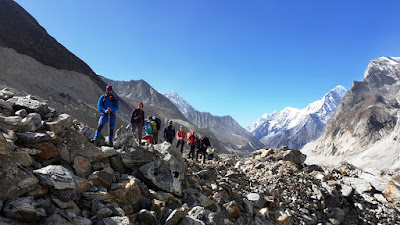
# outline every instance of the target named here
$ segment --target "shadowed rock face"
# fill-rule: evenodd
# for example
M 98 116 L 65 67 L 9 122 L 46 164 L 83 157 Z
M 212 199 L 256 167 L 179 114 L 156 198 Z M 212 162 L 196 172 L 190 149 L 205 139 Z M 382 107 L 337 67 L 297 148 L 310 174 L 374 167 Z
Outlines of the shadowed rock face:
M 353 159 L 345 159 L 351 162 L 356 159 L 359 154 L 364 156 L 363 164 L 367 165 L 369 160 L 382 156 L 396 158 L 397 155 L 388 156 L 390 153 L 384 151 L 390 144 L 392 149 L 399 145 L 394 143 L 396 138 L 398 118 L 398 113 L 400 106 L 399 102 L 400 78 L 400 58 L 382 57 L 371 61 L 366 70 L 364 78 L 362 82 L 354 82 L 352 87 L 348 92 L 339 105 L 337 110 L 327 125 L 323 134 L 319 139 L 304 148 L 305 154 L 316 156 L 320 155 L 331 156 L 338 156 L 343 159 L 352 155 Z M 372 146 L 381 143 L 381 152 L 367 153 Z M 386 162 L 386 168 L 392 167 L 392 162 Z M 375 157 L 370 157 L 373 153 Z
M 104 83 L 92 70 L 88 65 L 68 50 L 47 33 L 45 29 L 39 25 L 39 23 L 20 6 L 12 0 L 4 0 L 0 2 L 0 46 L 14 49 L 21 54 L 27 55 L 46 65 L 59 69 L 74 71 L 87 75 L 99 86 L 103 88 L 104 87 Z

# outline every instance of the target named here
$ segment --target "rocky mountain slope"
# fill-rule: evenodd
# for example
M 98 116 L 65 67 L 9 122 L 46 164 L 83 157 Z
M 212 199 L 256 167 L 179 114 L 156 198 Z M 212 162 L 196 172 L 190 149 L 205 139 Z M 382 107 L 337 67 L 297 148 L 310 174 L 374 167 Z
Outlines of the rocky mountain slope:
M 227 149 L 234 151 L 243 152 L 251 152 L 255 150 L 260 149 L 264 147 L 264 145 L 258 141 L 255 137 L 250 134 L 243 128 L 230 116 L 215 116 L 209 113 L 205 112 L 200 112 L 194 108 L 184 99 L 175 92 L 171 92 L 163 94 L 177 106 L 179 110 L 183 113 L 186 118 L 197 126 L 203 128 L 207 128 L 211 130 Z
M 303 165 L 306 156 L 299 151 L 287 149 L 264 149 L 255 151 L 252 158 L 239 158 L 233 155 L 220 154 L 203 164 L 183 157 L 179 150 L 168 143 L 140 146 L 133 143 L 131 131 L 122 128 L 117 131 L 115 147 L 97 147 L 89 142 L 90 129 L 66 114 L 59 114 L 45 103 L 29 96 L 15 96 L 11 91 L 1 90 L 0 95 L 0 178 L 0 224 L 13 225 L 39 224 L 44 225 L 60 224 L 71 225 L 81 224 L 128 225 L 176 225 L 197 224 L 201 225 L 234 224 L 346 224 L 398 224 L 400 213 L 396 206 L 400 201 L 399 175 L 385 171 L 370 171 L 357 169 L 349 164 L 342 164 L 334 168 Z
M 294 149 L 301 149 L 305 144 L 318 138 L 321 134 L 326 124 L 333 114 L 337 106 L 347 91 L 344 87 L 339 85 L 325 94 L 322 99 L 310 104 L 304 109 L 299 109 L 288 107 L 281 111 L 270 114 L 265 114 L 253 124 L 246 129 L 263 143 L 267 146 L 274 147 L 288 146 Z
M 145 116 L 157 115 L 162 121 L 162 130 L 169 120 L 174 121 L 174 125 L 177 131 L 182 124 L 185 128 L 186 132 L 193 130 L 199 135 L 203 134 L 210 138 L 212 148 L 216 148 L 218 152 L 226 153 L 227 151 L 225 147 L 220 142 L 219 136 L 215 136 L 215 133 L 209 129 L 198 126 L 186 118 L 170 100 L 153 88 L 146 82 L 144 80 L 134 81 L 116 81 L 101 77 L 108 84 L 112 85 L 118 92 L 119 96 L 132 105 L 136 105 L 140 102 L 144 103 Z M 163 135 L 159 134 L 160 138 Z
M 104 92 L 105 84 L 84 62 L 74 55 L 47 33 L 44 28 L 40 26 L 34 18 L 15 2 L 11 0 L 2 0 L 0 6 L 0 87 L 7 87 L 25 94 L 30 94 L 47 100 L 49 105 L 61 112 L 65 112 L 93 127 L 97 127 L 97 123 L 99 115 L 96 105 L 99 98 Z M 126 102 L 120 101 L 120 110 L 117 119 L 117 126 L 124 124 L 130 114 L 130 107 Z
M 400 58 L 390 57 L 381 57 L 370 62 L 365 72 L 363 81 L 359 82 L 354 82 L 347 94 L 339 105 L 337 110 L 327 125 L 323 134 L 319 139 L 304 147 L 304 151 L 309 157 L 308 163 L 327 163 L 334 164 L 344 160 L 361 167 L 392 168 L 400 168 L 400 142 L 399 135 L 400 131 L 398 122 L 400 103 Z

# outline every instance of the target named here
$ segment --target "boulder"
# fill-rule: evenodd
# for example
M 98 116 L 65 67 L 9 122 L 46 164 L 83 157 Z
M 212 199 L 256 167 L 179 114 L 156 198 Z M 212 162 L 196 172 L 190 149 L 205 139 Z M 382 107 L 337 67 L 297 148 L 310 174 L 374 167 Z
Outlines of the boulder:
M 39 142 L 41 143 L 28 144 L 24 145 L 31 148 L 35 148 L 40 150 L 40 151 L 36 156 L 42 159 L 46 159 L 46 160 L 59 157 L 60 155 L 60 154 L 56 146 L 51 142 Z
M 3 88 L 0 92 L 0 98 L 4 100 L 7 100 L 13 97 L 14 95 L 14 93 L 7 88 Z
M 109 157 L 111 157 L 117 154 L 117 152 L 114 148 L 105 146 L 103 146 L 100 148 L 94 147 L 86 148 L 82 151 L 79 151 L 79 155 L 83 156 L 88 159 L 91 163 L 101 161 Z
M 45 122 L 46 129 L 51 131 L 58 135 L 59 134 L 64 130 L 69 128 L 73 126 L 72 118 L 70 115 L 66 114 L 61 114 L 61 115 L 54 117 L 51 122 Z
M 45 217 L 46 217 L 46 213 L 44 209 L 42 208 L 37 207 L 36 203 L 33 197 L 29 196 L 30 197 L 20 197 L 8 200 L 4 206 L 3 210 L 5 214 L 8 218 L 19 220 L 25 222 L 39 221 Z
M 51 137 L 47 134 L 43 133 L 27 132 L 25 133 L 16 133 L 16 134 L 18 137 L 18 141 L 22 144 L 34 144 L 42 142 L 47 142 L 51 140 Z
M 34 170 L 33 173 L 39 177 L 40 183 L 46 186 L 56 189 L 72 189 L 76 188 L 77 185 L 73 177 L 73 173 L 66 168 L 62 166 L 58 165 L 50 165 L 40 169 Z
M 263 208 L 266 202 L 265 199 L 260 196 L 260 194 L 256 193 L 251 193 L 246 196 L 247 198 L 252 204 L 254 208 L 259 208 L 257 209 Z
M 240 208 L 237 202 L 233 201 L 230 202 L 225 204 L 224 205 L 224 206 L 229 216 L 229 217 L 234 218 L 235 218 L 235 219 L 240 217 L 241 213 L 240 212 Z
M 122 126 L 116 131 L 115 136 L 114 147 L 118 149 L 126 150 L 135 146 L 136 146 L 135 142 L 135 138 L 134 138 L 130 127 L 126 127 Z
M 158 224 L 155 213 L 147 210 L 146 209 L 142 209 L 137 215 L 137 219 L 140 225 L 141 224 L 152 225 L 156 225 Z
M 14 97 L 7 100 L 9 102 L 13 104 L 15 106 L 13 106 L 16 110 L 25 109 L 28 113 L 35 112 L 36 112 L 45 117 L 52 111 L 48 106 L 47 103 L 42 102 L 35 99 L 31 96 L 27 96 L 25 97 Z
M 22 152 L 20 152 L 15 151 L 11 153 L 11 155 L 15 161 L 16 161 L 22 165 L 22 166 L 27 167 L 31 166 L 33 162 L 33 160 L 31 156 L 26 152 L 20 151 Z
M 89 176 L 88 180 L 92 182 L 96 186 L 104 187 L 105 188 L 110 189 L 113 182 L 114 178 L 113 172 L 111 168 L 106 168 L 101 171 L 96 171 L 91 175 Z
M 374 190 L 373 186 L 367 181 L 363 179 L 359 178 L 351 177 L 343 177 L 343 179 L 344 183 L 350 185 L 355 188 L 356 191 L 360 194 L 364 193 L 365 192 L 369 192 L 373 190 Z
M 154 161 L 150 162 L 143 166 L 139 168 L 139 170 L 147 180 L 151 182 L 151 185 L 154 185 L 160 189 L 174 194 L 181 195 L 182 191 L 182 184 L 184 169 L 184 164 L 170 153 L 160 154 L 160 158 Z
M 124 217 L 111 217 L 105 218 L 102 220 L 104 224 L 105 225 L 133 225 L 133 224 L 127 216 L 122 216 Z
M 74 224 L 70 222 L 65 218 L 59 214 L 57 213 L 56 213 L 49 217 L 45 220 L 41 222 L 41 225 L 53 225 L 57 224 L 68 225 L 74 225 Z
M 114 200 L 116 202 L 120 204 L 125 204 L 138 205 L 141 203 L 142 199 L 142 194 L 138 185 L 134 179 L 130 179 L 129 181 L 126 181 L 121 184 L 123 188 L 110 191 L 110 194 Z
M 12 220 L 14 219 L 7 218 L 0 216 L 0 224 L 7 225 L 28 225 L 32 223 L 27 223 L 21 222 L 17 220 Z
M 2 131 L 6 131 L 10 130 L 22 132 L 27 131 L 31 129 L 26 123 L 26 121 L 23 122 L 21 117 L 17 116 L 11 116 L 7 117 L 0 115 L 0 128 Z
M 188 217 L 184 217 L 186 218 L 183 218 L 179 224 L 180 225 L 204 225 L 206 224 L 202 221 L 194 218 Z
M 306 159 L 306 155 L 297 150 L 287 150 L 283 151 L 283 150 L 277 154 L 276 159 L 279 160 L 289 161 L 293 162 L 297 164 L 303 164 Z
M 38 179 L 31 173 L 27 170 L 22 167 L 12 159 L 10 155 L 0 152 L 0 175 L 1 179 L 0 186 L 0 200 L 5 200 L 16 197 L 20 196 L 34 189 L 38 183 Z
M 151 152 L 150 153 L 147 149 L 140 147 L 136 147 L 134 148 L 130 148 L 125 151 L 121 154 L 121 158 L 123 163 L 125 167 L 133 169 L 136 169 L 144 165 L 157 159 L 157 155 L 155 153 Z
M 182 208 L 176 209 L 170 214 L 166 220 L 165 225 L 175 225 L 179 224 L 180 221 L 184 218 L 185 218 L 189 211 L 189 209 L 187 205 L 186 204 L 181 207 Z
M 400 200 L 400 187 L 399 183 L 398 183 L 394 180 L 390 180 L 383 193 L 386 199 L 394 203 L 399 202 Z
M 86 158 L 82 156 L 78 156 L 74 158 L 74 162 L 73 167 L 74 168 L 77 175 L 83 177 L 83 178 L 87 178 L 92 172 L 92 166 L 89 160 Z

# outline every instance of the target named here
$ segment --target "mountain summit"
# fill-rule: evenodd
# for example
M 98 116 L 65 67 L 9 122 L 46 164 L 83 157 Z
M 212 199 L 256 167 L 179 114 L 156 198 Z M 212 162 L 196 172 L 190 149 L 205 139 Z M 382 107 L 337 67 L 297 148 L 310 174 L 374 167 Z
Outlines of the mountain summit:
M 381 57 L 371 61 L 368 66 L 364 74 L 364 78 L 362 82 L 354 82 L 351 88 L 339 105 L 337 110 L 328 123 L 321 137 L 317 140 L 305 146 L 303 150 L 307 157 L 307 163 L 326 163 L 335 164 L 344 160 L 360 167 L 395 168 L 400 168 L 399 156 L 400 158 L 400 140 L 399 136 L 400 130 L 398 119 L 400 106 L 400 57 Z
M 346 93 L 347 89 L 339 85 L 324 95 L 322 99 L 310 104 L 304 109 L 299 109 L 288 107 L 281 111 L 269 114 L 265 114 L 254 123 L 247 128 L 247 130 L 263 143 L 269 147 L 280 147 L 286 145 L 290 147 L 288 148 L 300 149 L 307 143 L 319 137 L 323 131 L 324 127 L 335 111 L 338 104 Z

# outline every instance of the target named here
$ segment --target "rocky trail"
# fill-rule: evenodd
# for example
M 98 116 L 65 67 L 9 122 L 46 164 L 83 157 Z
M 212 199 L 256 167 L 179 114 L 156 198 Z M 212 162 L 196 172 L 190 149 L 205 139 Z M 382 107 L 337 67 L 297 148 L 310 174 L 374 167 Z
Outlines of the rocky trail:
M 94 130 L 65 114 L 59 114 L 45 102 L 32 96 L 16 96 L 5 88 L 0 93 L 0 224 L 20 225 L 25 224 L 44 224 L 102 225 L 127 224 L 150 225 L 165 224 L 169 225 L 210 224 L 394 224 L 400 224 L 399 202 L 400 196 L 399 174 L 394 171 L 362 170 L 345 163 L 330 168 L 304 164 L 306 156 L 299 151 L 283 147 L 279 149 L 263 149 L 253 152 L 252 157 L 242 158 L 235 155 L 220 154 L 203 164 L 187 158 L 187 152 L 182 153 L 170 143 L 137 147 L 129 129 L 122 127 L 116 132 L 114 147 L 98 147 L 89 142 Z

